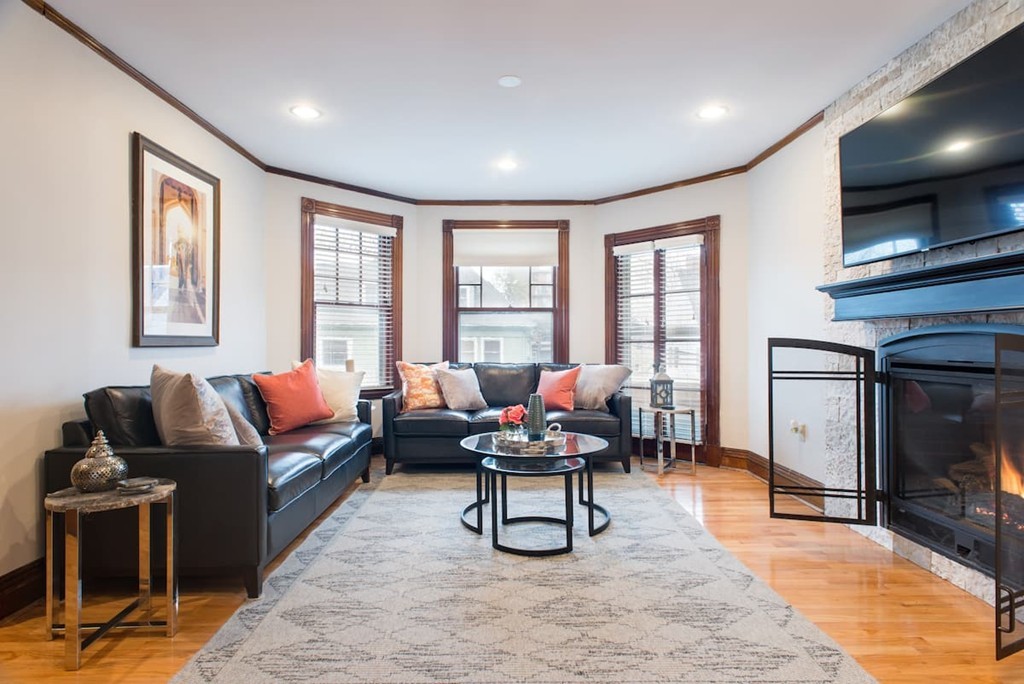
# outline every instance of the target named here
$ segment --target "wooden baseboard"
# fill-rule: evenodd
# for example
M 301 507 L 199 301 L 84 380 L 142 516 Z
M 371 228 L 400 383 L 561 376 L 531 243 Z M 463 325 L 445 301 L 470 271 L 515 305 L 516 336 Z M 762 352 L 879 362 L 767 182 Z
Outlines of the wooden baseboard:
M 0 576 L 0 620 L 25 607 L 45 595 L 45 560 L 41 558 Z
M 722 447 L 721 466 L 747 471 L 759 478 L 768 481 L 768 460 L 753 452 L 747 450 Z M 803 474 L 776 463 L 775 470 L 776 483 L 783 485 L 822 488 L 823 484 Z M 819 510 L 823 510 L 824 504 L 822 496 L 805 496 L 799 498 Z

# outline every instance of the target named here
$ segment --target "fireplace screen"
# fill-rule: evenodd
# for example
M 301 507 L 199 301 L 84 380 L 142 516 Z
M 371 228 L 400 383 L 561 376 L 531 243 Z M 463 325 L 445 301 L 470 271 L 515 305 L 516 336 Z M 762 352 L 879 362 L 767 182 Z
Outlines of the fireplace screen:
M 771 517 L 874 525 L 876 520 L 875 382 L 874 353 L 870 350 L 828 342 L 787 338 L 769 338 L 768 343 L 769 394 L 768 398 L 769 500 Z M 804 425 L 799 418 L 820 412 L 820 424 Z M 826 463 L 842 464 L 828 472 Z M 807 472 L 809 464 L 817 466 L 813 475 Z
M 996 335 L 996 389 L 995 492 L 994 523 L 996 543 L 996 565 L 997 659 L 1024 649 L 1024 338 L 1013 335 Z

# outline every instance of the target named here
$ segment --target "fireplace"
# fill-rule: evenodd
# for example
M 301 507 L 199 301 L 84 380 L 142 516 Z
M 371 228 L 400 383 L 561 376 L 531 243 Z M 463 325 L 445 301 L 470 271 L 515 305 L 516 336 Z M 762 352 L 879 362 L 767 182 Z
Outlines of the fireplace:
M 995 575 L 995 553 L 996 429 L 994 336 L 983 332 L 946 332 L 914 334 L 908 339 L 898 338 L 880 346 L 880 364 L 885 382 L 881 405 L 883 421 L 881 436 L 883 521 L 896 532 L 985 573 Z
M 769 339 L 769 488 L 772 517 L 884 526 L 897 534 L 994 578 L 996 593 L 996 651 L 999 658 L 1024 649 L 1024 326 L 969 324 L 915 329 L 884 340 L 878 347 L 877 364 L 874 350 L 820 341 L 776 338 Z M 784 431 L 787 400 L 815 401 L 814 385 L 822 386 L 828 408 L 826 424 L 818 427 L 827 438 L 822 459 L 828 466 L 822 486 L 795 485 L 775 473 L 778 461 L 787 448 L 778 435 Z M 794 510 L 793 499 L 823 501 L 819 511 Z

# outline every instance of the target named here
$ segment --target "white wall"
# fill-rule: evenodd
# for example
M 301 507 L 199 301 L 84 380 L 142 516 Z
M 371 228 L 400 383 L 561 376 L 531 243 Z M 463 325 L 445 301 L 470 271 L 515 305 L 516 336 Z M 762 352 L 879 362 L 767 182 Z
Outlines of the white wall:
M 419 245 L 415 209 L 413 205 L 267 173 L 265 208 L 267 273 L 264 285 L 268 322 L 266 337 L 267 354 L 266 369 L 275 372 L 289 370 L 292 359 L 298 359 L 300 351 L 301 245 L 301 201 L 303 197 L 360 209 L 403 216 L 403 356 L 408 357 L 409 336 L 417 337 L 413 327 L 420 294 L 418 285 Z
M 748 247 L 751 256 L 748 271 L 748 362 L 747 395 L 749 423 L 749 449 L 766 458 L 768 454 L 767 397 L 767 337 L 826 339 L 825 314 L 827 296 L 814 289 L 824 282 L 823 260 L 824 212 L 824 126 L 819 124 L 748 173 L 750 212 Z M 798 389 L 778 382 L 776 429 L 794 419 L 807 426 L 806 442 L 787 432 L 777 433 L 775 454 L 780 463 L 820 481 L 825 478 L 824 449 L 825 401 L 823 384 L 801 382 Z
M 3 381 L 0 385 L 0 575 L 42 557 L 42 452 L 60 444 L 60 424 L 65 420 L 84 417 L 81 393 L 107 384 L 147 384 L 152 363 L 209 374 L 246 371 L 266 364 L 266 343 L 263 173 L 24 4 L 6 0 L 0 4 L 0 193 L 3 216 L 0 268 Z M 136 130 L 221 179 L 221 342 L 219 347 L 186 349 L 132 349 L 129 199 L 130 133 Z
M 750 212 L 746 174 L 597 206 L 597 226 L 599 235 L 661 225 L 713 215 L 721 215 L 720 271 L 721 315 L 720 403 L 721 442 L 723 446 L 745 449 L 748 443 L 747 406 L 747 281 L 748 259 L 747 235 Z M 600 293 L 595 293 L 599 301 L 603 299 Z

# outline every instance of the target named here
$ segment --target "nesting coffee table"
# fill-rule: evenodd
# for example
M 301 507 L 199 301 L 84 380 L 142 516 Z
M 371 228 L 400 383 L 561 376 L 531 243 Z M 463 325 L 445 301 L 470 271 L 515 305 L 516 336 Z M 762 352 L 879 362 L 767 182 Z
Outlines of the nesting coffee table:
M 483 508 L 491 504 L 492 547 L 498 550 L 519 555 L 532 556 L 554 555 L 572 552 L 573 503 L 571 478 L 575 474 L 578 478 L 578 503 L 587 508 L 588 530 L 590 537 L 599 534 L 609 527 L 611 517 L 608 510 L 594 502 L 592 455 L 608 447 L 607 441 L 595 436 L 566 432 L 564 444 L 548 448 L 544 454 L 516 453 L 498 442 L 498 433 L 485 433 L 464 438 L 461 442 L 462 447 L 478 456 L 476 472 L 476 499 L 463 509 L 461 517 L 462 524 L 475 533 L 483 535 Z M 508 517 L 507 477 L 548 477 L 559 476 L 565 478 L 565 519 L 531 515 Z M 542 549 L 525 549 L 501 543 L 498 534 L 499 477 L 501 481 L 500 493 L 501 525 L 534 522 L 562 525 L 566 527 L 566 545 Z

